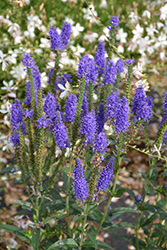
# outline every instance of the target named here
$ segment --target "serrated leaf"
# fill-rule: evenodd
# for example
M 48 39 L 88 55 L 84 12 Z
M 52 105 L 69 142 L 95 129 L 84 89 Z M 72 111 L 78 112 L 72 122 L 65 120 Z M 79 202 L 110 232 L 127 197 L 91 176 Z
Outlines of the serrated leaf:
M 153 221 L 154 221 L 154 219 L 158 216 L 155 212 L 154 214 L 148 217 L 145 221 L 140 224 L 140 228 L 141 227 L 148 225 Z
M 32 246 L 34 250 L 36 250 L 38 245 L 40 241 L 40 229 L 39 228 L 35 228 L 34 230 L 33 228 L 32 235 Z
M 12 173 L 10 172 L 16 167 L 13 166 L 9 166 L 11 167 L 4 168 L 4 169 L 0 171 L 0 174 Z
M 73 219 L 73 221 L 77 221 L 84 218 L 84 215 L 76 215 Z
M 63 247 L 70 247 L 68 248 L 78 247 L 78 245 L 75 241 L 74 239 L 62 239 L 64 240 L 60 240 L 51 245 L 48 249 L 48 250 L 52 250 L 56 248 Z
M 30 243 L 30 239 L 27 235 L 26 237 L 26 231 L 13 225 L 0 225 L 0 228 L 12 233 L 22 240 Z
M 14 206 L 20 206 L 25 209 L 29 209 L 31 207 L 31 203 L 26 201 L 18 200 L 17 200 L 15 204 L 14 202 Z
M 125 191 L 126 193 L 126 189 L 125 188 L 121 188 L 121 187 L 117 189 L 116 192 L 115 197 L 121 197 L 122 196 Z
M 153 195 L 154 193 L 154 188 L 152 186 L 148 185 L 147 186 L 144 182 L 144 187 L 147 194 Z
M 112 209 L 108 212 L 110 216 L 110 214 L 113 215 L 111 214 L 116 213 L 131 212 L 138 213 L 138 211 L 132 208 L 126 207 L 117 207 L 119 208 L 114 208 Z
M 51 221 L 55 219 L 57 219 L 55 215 L 52 216 L 48 218 L 43 221 L 43 225 L 44 225 Z

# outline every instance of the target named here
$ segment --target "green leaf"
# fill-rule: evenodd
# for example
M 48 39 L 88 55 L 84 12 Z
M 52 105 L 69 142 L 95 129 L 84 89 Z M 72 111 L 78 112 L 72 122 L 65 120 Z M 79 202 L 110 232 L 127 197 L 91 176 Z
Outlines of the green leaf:
M 58 218 L 54 215 L 44 220 L 43 223 L 44 225 L 53 220 L 54 218 L 54 220 Z
M 24 210 L 21 210 L 15 214 L 11 216 L 14 217 L 18 215 L 20 215 L 27 214 L 25 215 L 29 214 L 32 214 L 32 211 L 30 212 L 27 211 L 27 209 L 22 209 Z
M 12 233 L 22 240 L 30 243 L 31 242 L 29 237 L 27 236 L 26 235 L 26 231 L 20 228 L 13 225 L 0 225 L 0 228 Z
M 84 215 L 79 215 L 81 214 L 77 215 L 73 218 L 73 221 L 77 221 L 84 218 Z
M 40 229 L 38 228 L 34 229 L 33 228 L 32 235 L 32 246 L 34 250 L 36 250 L 38 245 L 40 241 Z
M 17 200 L 15 204 L 14 202 L 14 206 L 20 206 L 25 209 L 29 209 L 31 207 L 31 203 L 26 201 L 18 200 Z
M 121 188 L 121 187 L 117 189 L 116 192 L 115 197 L 122 197 L 123 193 L 127 191 L 126 190 L 125 188 Z
M 134 225 L 130 223 L 126 222 L 122 222 L 108 226 L 102 229 L 105 230 L 111 230 L 111 231 L 116 228 L 125 228 L 129 227 L 133 229 L 135 229 Z
M 98 248 L 106 249 L 110 250 L 108 249 L 112 250 L 114 249 L 107 244 L 107 243 L 97 240 L 96 241 Z
M 62 239 L 64 240 L 60 240 L 51 245 L 48 249 L 49 250 L 50 250 L 61 247 L 61 248 L 64 247 L 73 248 L 74 247 L 78 247 L 78 245 L 75 241 L 74 239 Z
M 85 231 L 86 234 L 89 238 L 92 243 L 92 244 L 95 248 L 96 249 L 97 249 L 96 238 L 96 229 L 94 225 L 92 225 L 90 229 L 86 232 Z
M 16 168 L 13 166 L 9 166 L 11 167 L 4 168 L 4 169 L 0 171 L 0 175 L 1 174 L 11 173 L 11 169 L 12 170 Z
M 148 218 L 141 222 L 140 227 L 142 227 L 148 225 L 153 221 L 154 221 L 154 219 L 159 215 L 155 213 L 154 214 L 148 217 Z
M 145 239 L 148 245 L 150 250 L 161 250 L 163 249 L 154 242 L 154 241 L 146 237 L 145 238 Z
M 148 185 L 147 186 L 144 182 L 144 187 L 147 194 L 153 195 L 154 193 L 154 188 L 152 186 Z
M 131 212 L 137 213 L 139 212 L 135 209 L 127 207 L 120 207 L 116 208 L 110 209 L 108 213 L 110 214 L 108 215 L 113 215 L 111 214 L 116 213 Z
M 50 188 L 48 192 L 48 195 L 50 195 L 53 201 L 58 200 L 63 200 L 59 193 L 56 189 Z

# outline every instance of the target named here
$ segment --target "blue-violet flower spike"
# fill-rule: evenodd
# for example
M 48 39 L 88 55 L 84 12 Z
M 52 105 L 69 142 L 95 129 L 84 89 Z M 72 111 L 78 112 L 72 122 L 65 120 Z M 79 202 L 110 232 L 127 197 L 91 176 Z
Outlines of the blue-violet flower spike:
M 82 202 L 87 199 L 88 195 L 89 195 L 88 191 L 88 187 L 87 183 L 85 179 L 83 166 L 81 161 L 79 158 L 75 160 L 75 165 L 73 174 L 74 176 L 74 185 L 75 193 L 76 197 L 82 201 Z

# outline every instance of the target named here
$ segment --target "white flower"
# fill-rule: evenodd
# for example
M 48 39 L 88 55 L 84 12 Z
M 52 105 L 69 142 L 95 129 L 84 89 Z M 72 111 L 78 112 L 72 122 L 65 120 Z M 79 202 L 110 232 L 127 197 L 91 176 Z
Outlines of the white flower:
M 138 20 L 139 16 L 138 18 L 138 15 L 133 12 L 131 12 L 131 14 L 127 17 L 131 18 L 131 21 L 129 22 L 136 24 Z
M 13 66 L 11 71 L 10 72 L 11 75 L 19 81 L 23 80 L 24 78 L 25 80 L 26 75 L 26 71 L 25 73 L 24 68 L 22 64 L 21 63 L 15 67 Z
M 46 38 L 40 38 L 40 42 L 41 42 L 39 46 L 42 48 L 50 48 L 50 44 L 52 44 L 49 42 L 51 41 Z
M 117 50 L 117 52 L 122 54 L 123 52 L 124 54 L 124 48 L 121 43 L 120 45 L 119 43 Z
M 83 8 L 83 12 L 84 14 L 83 18 L 90 21 L 90 23 L 93 23 L 98 22 L 100 21 L 96 19 L 97 13 L 95 10 L 93 3 L 92 3 L 87 7 L 89 8 Z
M 48 76 L 46 76 L 46 72 L 42 72 L 44 73 L 41 73 L 41 86 L 44 88 L 46 88 L 48 85 L 47 81 L 48 83 Z
M 6 90 L 9 92 L 11 92 L 13 89 L 14 91 L 17 90 L 17 87 L 13 86 L 14 83 L 12 79 L 11 82 L 10 80 L 8 84 L 6 81 L 3 81 L 4 87 L 1 87 L 1 89 Z
M 76 60 L 70 59 L 68 56 L 67 52 L 63 52 L 61 55 L 60 62 L 60 68 L 63 68 L 65 64 L 66 65 L 73 67 L 75 69 L 77 69 L 77 64 Z
M 78 43 L 77 46 L 75 46 L 71 45 L 70 47 L 73 52 L 73 56 L 74 54 L 78 59 L 81 55 L 81 54 L 85 52 L 85 48 L 81 47 Z
M 158 33 L 158 29 L 157 31 L 154 26 L 151 24 L 150 25 L 150 26 L 146 28 L 147 34 L 151 36 L 154 36 L 154 32 L 157 33 Z
M 108 5 L 106 0 L 101 0 L 101 4 L 98 6 L 101 8 L 106 8 Z
M 159 22 L 156 23 L 158 29 L 160 29 L 165 25 L 163 23 Z
M 142 15 L 142 17 L 145 17 L 150 18 L 151 16 L 151 15 L 150 11 L 146 10 L 145 10 Z
M 84 39 L 89 41 L 91 43 L 95 41 L 96 41 L 97 37 L 98 39 L 98 34 L 97 33 L 88 31 L 86 35 L 85 34 Z
M 75 22 L 70 18 L 66 16 L 65 18 L 65 22 L 68 23 L 72 24 L 70 25 L 73 26 Z
M 161 35 L 159 35 L 157 40 L 154 46 L 156 49 L 160 47 L 163 49 L 163 47 L 164 49 L 167 44 L 167 40 L 166 33 L 165 35 L 162 31 L 160 34 Z
M 141 64 L 139 62 L 138 65 L 133 67 L 133 75 L 138 79 L 139 79 L 144 76 L 142 73 L 143 69 Z
M 55 64 L 55 62 L 53 61 L 49 62 L 48 62 L 46 66 L 47 69 L 51 69 L 54 68 Z
M 167 16 L 167 4 L 165 5 L 164 6 L 160 8 L 161 15 L 160 16 L 160 20 L 165 20 Z
M 142 33 L 143 35 L 144 28 L 142 27 L 138 24 L 137 23 L 136 28 L 135 30 L 132 30 L 132 32 L 134 35 L 137 41 L 138 38 L 141 38 Z
M 149 87 L 149 84 L 145 78 L 144 80 L 140 80 L 135 83 L 135 84 L 137 88 L 142 85 L 145 91 L 148 91 Z
M 82 27 L 78 22 L 75 26 L 72 26 L 72 34 L 74 38 L 80 34 L 80 31 L 81 33 L 84 29 L 83 25 Z
M 1 135 L 3 136 L 0 136 L 0 141 L 3 141 L 3 145 L 2 150 L 5 151 L 11 151 L 12 152 L 14 148 L 14 144 L 10 142 L 10 137 L 5 135 Z
M 165 55 L 165 51 L 161 51 L 159 57 L 160 55 L 160 59 L 164 61 L 165 59 L 166 61 L 167 57 Z
M 108 28 L 106 28 L 108 27 L 104 28 L 103 33 L 99 38 L 99 40 L 105 41 L 106 40 L 107 41 L 110 35 L 110 32 Z
M 27 26 L 28 30 L 26 31 L 24 31 L 24 36 L 30 39 L 33 39 L 35 36 L 35 32 L 34 34 L 35 29 L 34 26 L 27 25 L 29 26 Z
M 104 126 L 104 131 L 105 131 L 107 135 L 112 135 L 114 132 L 112 125 L 109 125 L 105 123 Z
M 116 34 L 116 38 L 121 42 L 119 43 L 126 43 L 127 41 L 126 42 L 127 33 L 123 31 L 123 28 L 120 28 L 118 31 L 117 36 Z
M 11 34 L 17 32 L 21 31 L 20 30 L 20 26 L 16 23 L 12 23 L 8 29 L 8 32 Z
M 60 94 L 60 96 L 61 100 L 62 99 L 68 96 L 71 91 L 71 86 L 69 82 L 66 82 L 65 87 L 61 84 L 58 84 L 58 87 L 62 90 L 64 91 Z
M 11 64 L 11 56 L 6 57 L 8 56 L 1 51 L 3 50 L 0 50 L 0 63 L 2 63 L 2 71 L 4 71 L 9 64 L 10 62 Z

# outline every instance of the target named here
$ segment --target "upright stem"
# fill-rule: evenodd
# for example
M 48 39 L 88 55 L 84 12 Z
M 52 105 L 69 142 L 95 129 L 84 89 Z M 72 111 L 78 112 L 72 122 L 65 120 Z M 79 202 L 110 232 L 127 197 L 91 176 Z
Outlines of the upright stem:
M 70 159 L 70 163 L 68 176 L 67 183 L 67 187 L 66 202 L 66 214 L 67 222 L 68 230 L 70 238 L 72 237 L 71 233 L 70 224 L 69 207 L 69 191 L 70 185 L 71 175 L 72 167 L 71 169 L 72 163 L 72 152 L 71 150 Z
M 102 218 L 97 229 L 96 234 L 97 235 L 101 227 L 101 226 L 103 223 L 106 217 L 108 210 L 109 207 L 111 203 L 111 201 L 114 196 L 115 188 L 116 188 L 116 184 L 118 176 L 119 171 L 116 172 L 116 173 L 114 182 L 111 194 L 108 202 L 104 213 Z
M 140 221 L 142 213 L 141 211 L 140 211 L 138 218 L 136 230 L 136 250 L 139 250 L 139 238 L 138 240 L 139 234 L 140 225 Z M 155 164 L 155 158 L 156 160 L 155 156 L 152 161 L 152 164 L 151 164 L 148 178 L 149 180 L 152 174 L 153 169 Z M 141 206 L 143 205 L 145 198 L 146 194 L 147 194 L 145 190 L 144 193 L 141 204 Z
M 81 234 L 80 248 L 81 246 L 82 248 L 84 233 L 84 229 L 87 219 L 87 217 L 89 209 L 89 205 L 87 204 L 88 205 L 84 206 L 84 214 L 85 216 L 82 224 L 83 230 Z

